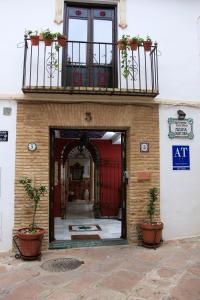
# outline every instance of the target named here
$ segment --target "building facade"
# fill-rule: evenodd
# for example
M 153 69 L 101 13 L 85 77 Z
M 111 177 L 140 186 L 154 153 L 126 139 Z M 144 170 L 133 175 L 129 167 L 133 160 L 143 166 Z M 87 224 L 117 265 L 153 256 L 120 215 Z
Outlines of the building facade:
M 17 228 L 30 225 L 31 216 L 31 205 L 27 200 L 19 183 L 19 177 L 27 176 L 33 179 L 35 185 L 42 183 L 48 187 L 48 193 L 41 202 L 37 217 L 37 223 L 46 230 L 44 248 L 50 247 L 56 236 L 55 209 L 59 207 L 58 216 L 63 218 L 62 209 L 66 212 L 67 206 L 76 191 L 69 188 L 74 184 L 69 165 L 69 159 L 76 160 L 72 152 L 78 150 L 82 155 L 81 140 L 86 132 L 91 145 L 84 144 L 89 154 L 84 153 L 86 159 L 90 160 L 90 181 L 84 191 L 88 190 L 99 217 L 116 217 L 122 211 L 120 235 L 129 242 L 138 242 L 138 224 L 147 218 L 146 209 L 149 188 L 158 187 L 160 203 L 157 203 L 156 220 L 161 219 L 164 223 L 163 240 L 195 236 L 199 235 L 200 222 L 198 216 L 200 211 L 198 177 L 200 162 L 198 156 L 200 144 L 198 135 L 200 106 L 199 77 L 200 66 L 199 55 L 200 51 L 199 4 L 195 1 L 174 1 L 173 5 L 166 1 L 107 1 L 60 1 L 46 0 L 41 2 L 35 1 L 33 7 L 28 0 L 17 3 L 10 1 L 1 1 L 0 12 L 7 12 L 0 19 L 1 27 L 8 26 L 8 31 L 12 31 L 6 16 L 10 14 L 15 23 L 15 34 L 11 39 L 6 35 L 2 37 L 8 46 L 1 49 L 3 71 L 0 83 L 1 101 L 0 129 L 2 136 L 8 131 L 8 141 L 0 141 L 0 251 L 8 250 L 12 243 L 12 234 Z M 40 31 L 49 28 L 54 32 L 63 33 L 68 37 L 64 47 L 58 47 L 57 36 L 49 47 L 41 39 L 38 46 L 32 46 L 29 36 L 23 37 L 25 29 Z M 143 46 L 135 50 L 120 50 L 117 41 L 124 35 L 145 37 L 149 34 L 153 41 L 150 52 L 146 52 Z M 107 143 L 114 144 L 111 153 L 116 151 L 115 140 L 121 139 L 119 161 L 120 186 L 109 179 L 115 176 L 111 171 L 116 162 L 107 148 L 101 148 L 102 138 L 109 132 L 113 132 L 112 137 L 107 139 Z M 192 120 L 192 128 L 187 129 L 192 135 L 170 136 L 170 130 L 174 130 L 188 119 Z M 180 151 L 181 147 L 188 147 L 187 165 L 179 165 L 173 154 L 173 149 Z M 184 43 L 184 48 L 179 49 L 178 45 L 185 39 L 186 32 L 190 39 L 190 44 Z M 114 212 L 112 204 L 119 195 L 118 211 Z M 179 125 L 171 126 L 169 122 L 170 117 Z M 181 111 L 186 115 L 181 120 L 177 111 Z M 33 144 L 38 148 L 34 151 L 29 150 Z M 81 178 L 81 185 L 89 180 Z M 112 199 L 113 191 L 118 195 Z

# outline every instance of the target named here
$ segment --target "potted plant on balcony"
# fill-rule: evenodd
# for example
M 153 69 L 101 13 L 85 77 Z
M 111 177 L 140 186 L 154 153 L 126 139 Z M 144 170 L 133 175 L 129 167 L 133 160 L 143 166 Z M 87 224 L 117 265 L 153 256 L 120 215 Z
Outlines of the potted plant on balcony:
M 140 226 L 141 232 L 142 230 L 143 245 L 150 248 L 157 248 L 161 243 L 162 239 L 162 235 L 163 223 L 154 221 L 153 220 L 156 210 L 156 203 L 158 199 L 158 193 L 157 188 L 154 187 L 149 189 L 148 193 L 149 197 L 149 202 L 147 206 L 147 213 L 149 217 L 149 222 L 143 222 Z
M 67 37 L 59 32 L 55 33 L 56 38 L 57 36 L 58 45 L 62 47 L 65 47 L 66 45 Z
M 42 196 L 44 196 L 47 192 L 47 188 L 43 185 L 38 186 L 40 187 L 34 187 L 31 179 L 27 177 L 24 177 L 19 180 L 19 183 L 23 186 L 27 196 L 32 203 L 33 209 L 32 223 L 27 227 L 20 228 L 17 232 L 15 238 L 14 236 L 14 240 L 15 240 L 21 255 L 23 259 L 35 259 L 41 256 L 41 249 L 42 241 L 45 231 L 44 229 L 37 226 L 35 222 L 36 213 L 38 208 L 38 206 Z
M 144 49 L 146 52 L 151 51 L 152 41 L 150 37 L 151 36 L 147 36 L 145 40 L 143 42 Z
M 41 35 L 43 40 L 45 44 L 45 46 L 51 46 L 53 40 L 55 36 L 55 33 L 52 32 L 48 29 L 47 29 L 43 31 L 39 34 Z
M 31 44 L 34 46 L 38 46 L 39 44 L 39 37 L 37 29 L 36 31 L 27 30 L 29 31 L 25 31 L 25 35 L 28 35 L 31 41 Z
M 124 49 L 125 51 L 128 45 L 129 37 L 131 36 L 127 35 L 122 35 L 122 38 L 120 40 L 119 39 L 117 43 L 119 50 L 123 51 Z
M 128 44 L 130 47 L 132 51 L 137 50 L 138 46 L 142 45 L 143 41 L 144 41 L 143 38 L 142 38 L 138 36 L 135 36 L 133 37 L 128 40 Z

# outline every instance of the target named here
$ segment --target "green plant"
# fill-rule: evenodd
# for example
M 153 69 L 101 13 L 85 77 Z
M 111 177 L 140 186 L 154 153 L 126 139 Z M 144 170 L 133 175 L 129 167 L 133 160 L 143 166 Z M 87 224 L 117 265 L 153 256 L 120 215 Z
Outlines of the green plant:
M 154 188 L 150 188 L 148 192 L 149 198 L 149 202 L 147 206 L 147 213 L 149 217 L 150 221 L 151 224 L 153 222 L 153 218 L 155 214 L 156 210 L 156 202 L 158 199 L 158 192 L 157 188 L 153 187 Z
M 130 72 L 128 62 L 128 54 L 127 50 L 131 49 L 130 48 L 128 44 L 130 36 L 128 35 L 122 35 L 122 38 L 118 41 L 118 45 L 121 52 L 121 67 L 123 76 L 126 78 L 129 76 Z
M 152 40 L 150 36 L 148 34 L 145 40 L 146 41 L 148 42 L 152 42 Z
M 138 36 L 134 36 L 129 39 L 129 43 L 132 42 L 139 44 L 137 45 L 142 45 L 142 44 L 144 40 L 145 39 L 141 38 L 138 34 Z
M 36 29 L 35 31 L 29 30 L 25 30 L 25 35 L 30 36 L 28 37 L 34 36 L 38 36 L 38 32 Z
M 37 208 L 42 196 L 44 196 L 47 192 L 47 188 L 43 185 L 41 185 L 37 188 L 32 185 L 32 179 L 31 179 L 27 177 L 22 177 L 19 181 L 19 182 L 24 188 L 28 197 L 33 203 L 33 213 L 32 222 L 30 225 L 30 230 L 33 234 L 34 230 L 36 232 L 35 227 L 36 229 L 35 219 Z
M 41 36 L 42 35 L 44 39 L 53 39 L 56 35 L 56 34 L 50 31 L 49 28 L 41 32 Z

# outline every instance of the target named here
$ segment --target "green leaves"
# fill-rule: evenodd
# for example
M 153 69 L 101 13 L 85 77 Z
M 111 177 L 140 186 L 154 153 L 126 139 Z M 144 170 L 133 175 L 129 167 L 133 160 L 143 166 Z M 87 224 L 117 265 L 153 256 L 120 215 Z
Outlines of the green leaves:
M 148 193 L 149 195 L 149 202 L 147 206 L 147 214 L 149 215 L 150 221 L 151 223 L 153 220 L 153 218 L 155 214 L 156 210 L 156 202 L 158 199 L 158 192 L 157 188 L 153 187 L 154 188 L 149 189 Z
M 32 183 L 32 179 L 31 179 L 27 177 L 22 177 L 19 181 L 19 182 L 24 188 L 28 197 L 32 202 L 33 200 L 33 209 L 34 209 L 32 222 L 31 227 L 32 228 L 36 227 L 35 226 L 35 217 L 38 206 L 39 201 L 40 201 L 42 196 L 43 196 L 47 193 L 47 189 L 44 185 L 40 185 L 38 188 L 34 187 L 33 187 Z

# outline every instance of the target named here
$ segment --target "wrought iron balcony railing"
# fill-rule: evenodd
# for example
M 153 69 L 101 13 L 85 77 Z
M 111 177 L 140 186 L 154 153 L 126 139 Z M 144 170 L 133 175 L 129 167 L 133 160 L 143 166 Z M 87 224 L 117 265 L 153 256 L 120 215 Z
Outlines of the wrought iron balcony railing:
M 157 48 L 156 44 L 151 47 L 151 51 L 146 52 L 143 46 L 139 46 L 134 52 L 128 48 L 125 50 L 119 50 L 117 44 L 109 43 L 92 43 L 77 41 L 67 41 L 65 47 L 58 47 L 58 42 L 54 40 L 50 46 L 45 46 L 43 41 L 40 41 L 38 46 L 32 46 L 30 39 L 25 37 L 23 76 L 23 84 L 22 89 L 24 93 L 31 93 L 35 92 L 40 93 L 69 93 L 92 94 L 136 95 L 141 96 L 148 96 L 155 97 L 159 93 L 158 80 L 158 69 Z

